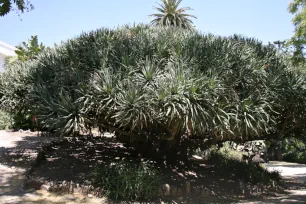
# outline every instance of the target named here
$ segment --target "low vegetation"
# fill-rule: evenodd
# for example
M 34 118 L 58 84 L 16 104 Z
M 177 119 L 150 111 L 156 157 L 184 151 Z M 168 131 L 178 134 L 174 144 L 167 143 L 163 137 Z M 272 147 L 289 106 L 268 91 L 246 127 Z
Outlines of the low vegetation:
M 118 163 L 112 163 L 110 167 L 103 165 L 98 165 L 95 171 L 95 185 L 103 189 L 103 194 L 109 198 L 114 200 L 133 201 L 140 201 L 142 200 L 149 201 L 157 198 L 160 190 L 161 190 L 162 178 L 160 173 L 148 162 L 140 161 L 136 162 L 131 160 L 132 161 L 122 161 Z
M 306 145 L 304 140 L 290 137 L 292 138 L 289 138 L 284 141 L 284 149 L 283 160 L 289 162 L 299 163 L 306 164 Z
M 214 147 L 204 151 L 196 151 L 196 154 L 206 160 L 211 164 L 215 166 L 215 171 L 217 176 L 230 179 L 244 181 L 242 182 L 253 184 L 251 185 L 262 184 L 268 186 L 277 184 L 281 178 L 279 173 L 275 171 L 271 172 L 267 171 L 260 161 L 254 161 L 250 155 L 254 153 L 244 150 L 249 150 L 250 148 L 254 151 L 258 152 L 258 148 L 254 142 L 251 148 L 248 143 L 240 146 L 240 150 L 237 150 L 237 144 L 230 142 L 226 142 L 222 144 L 222 147 Z
M 3 111 L 0 111 L 0 130 L 6 130 L 11 128 L 12 126 L 12 120 L 11 115 Z
M 210 159 L 209 157 L 210 162 L 216 166 L 216 171 L 219 176 L 242 181 L 246 183 L 255 184 L 262 184 L 266 186 L 270 186 L 275 185 L 281 180 L 280 174 L 276 171 L 270 172 L 267 170 L 263 166 L 258 163 L 252 162 L 247 162 L 241 159 L 242 157 L 238 156 L 242 153 L 235 152 L 233 151 L 229 154 L 225 154 L 219 151 L 212 153 Z

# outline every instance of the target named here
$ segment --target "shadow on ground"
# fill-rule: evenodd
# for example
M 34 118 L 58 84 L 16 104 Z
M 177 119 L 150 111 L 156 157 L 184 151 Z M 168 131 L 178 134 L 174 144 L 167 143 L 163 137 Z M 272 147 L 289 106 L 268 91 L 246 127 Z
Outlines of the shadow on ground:
M 34 190 L 26 191 L 23 188 L 24 178 L 24 174 L 36 157 L 36 155 L 43 145 L 47 144 L 56 138 L 38 136 L 37 133 L 25 132 L 16 132 L 0 131 L 0 203 L 18 203 L 22 204 L 33 203 L 49 204 L 66 203 L 106 203 L 106 200 L 102 198 L 98 199 L 94 198 L 90 199 L 80 195 L 62 195 L 54 194 L 44 191 L 32 191 Z
M 106 166 L 121 161 L 122 159 L 136 161 L 142 159 L 132 148 L 125 147 L 122 143 L 117 142 L 114 138 L 102 138 L 99 137 L 86 139 L 80 138 L 67 141 L 61 145 L 55 146 L 46 155 L 46 161 L 42 162 L 33 172 L 32 176 L 38 179 L 55 183 L 60 183 L 65 181 L 77 183 L 85 185 L 93 185 L 94 171 L 97 164 Z M 212 200 L 211 202 L 221 201 L 232 202 L 237 202 L 243 194 L 241 186 L 241 182 L 232 179 L 228 179 L 221 178 L 215 175 L 214 165 L 208 165 L 205 161 L 194 159 L 187 164 L 183 164 L 179 166 L 156 166 L 162 173 L 165 179 L 164 182 L 177 189 L 182 191 L 179 196 L 170 197 L 166 197 L 166 200 L 174 200 L 180 203 L 182 199 L 188 203 L 200 203 L 204 200 Z M 191 193 L 185 193 L 187 183 L 189 183 Z M 267 193 L 274 193 L 272 192 L 264 192 Z
M 42 137 L 34 135 L 26 136 L 25 133 L 19 135 L 23 135 L 19 137 L 17 139 L 16 134 L 15 132 L 13 138 L 10 143 L 7 143 L 3 145 L 2 146 L 0 141 L 0 163 L 7 166 L 14 167 L 24 168 L 28 168 L 31 162 L 34 161 L 38 152 L 41 148 L 43 144 L 45 144 L 49 143 L 54 140 L 54 138 L 48 137 Z M 8 137 L 6 137 L 3 139 L 0 134 L 0 139 L 3 140 Z

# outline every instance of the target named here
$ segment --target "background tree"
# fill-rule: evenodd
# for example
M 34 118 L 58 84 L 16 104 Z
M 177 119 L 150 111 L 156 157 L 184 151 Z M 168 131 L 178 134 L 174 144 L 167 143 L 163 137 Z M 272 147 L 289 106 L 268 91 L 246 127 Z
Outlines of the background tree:
M 190 19 L 190 17 L 193 18 L 197 18 L 194 16 L 186 13 L 186 11 L 191 10 L 193 10 L 189 7 L 187 7 L 179 8 L 179 7 L 182 1 L 183 0 L 162 0 L 160 5 L 159 3 L 159 7 L 152 7 L 161 13 L 149 15 L 154 18 L 151 22 L 151 24 L 155 25 L 170 26 L 175 26 L 184 28 L 189 29 L 194 29 L 193 23 Z
M 18 56 L 11 57 L 7 57 L 5 60 L 4 67 L 6 71 L 0 75 L 0 95 L 2 96 L 2 100 L 9 101 L 11 102 L 7 103 L 2 103 L 1 109 L 11 114 L 13 118 L 13 128 L 18 129 L 33 129 L 34 125 L 32 121 L 33 112 L 28 102 L 27 90 L 30 88 L 31 81 L 28 75 L 30 70 L 25 66 L 19 66 L 23 63 L 30 63 L 35 60 L 42 51 L 46 50 L 46 47 L 41 43 L 39 44 L 37 36 L 33 36 L 26 42 L 22 42 L 20 46 L 16 46 L 15 52 Z M 11 81 L 7 80 L 9 79 L 14 79 Z
M 0 16 L 3 16 L 9 13 L 9 12 L 14 10 L 18 12 L 24 13 L 26 11 L 30 11 L 34 9 L 34 6 L 29 2 L 31 1 L 25 0 L 0 0 Z
M 39 53 L 46 49 L 46 47 L 41 43 L 39 44 L 37 35 L 33 36 L 31 36 L 31 37 L 28 41 L 28 43 L 24 42 L 22 42 L 22 44 L 18 46 L 16 46 L 17 50 L 16 48 L 15 52 L 17 55 L 18 60 L 22 61 L 26 61 L 31 60 L 36 58 Z
M 294 48 L 293 53 L 293 61 L 295 64 L 304 63 L 305 60 L 304 55 L 304 50 L 306 42 L 306 1 L 304 0 L 294 0 L 294 1 L 290 3 L 288 9 L 290 13 L 294 15 L 294 17 L 292 21 L 295 27 L 295 33 L 293 37 L 287 42 L 287 46 L 291 46 Z

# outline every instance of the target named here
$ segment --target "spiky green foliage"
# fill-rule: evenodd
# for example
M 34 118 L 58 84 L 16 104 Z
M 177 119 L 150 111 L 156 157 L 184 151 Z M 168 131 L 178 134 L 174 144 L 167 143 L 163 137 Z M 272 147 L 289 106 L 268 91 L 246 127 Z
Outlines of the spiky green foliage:
M 87 33 L 43 53 L 37 58 L 28 63 L 20 64 L 20 69 L 24 66 L 29 72 L 6 75 L 2 83 L 11 83 L 15 80 L 24 80 L 25 86 L 12 85 L 17 89 L 3 88 L 3 104 L 17 104 L 21 100 L 25 100 L 36 114 L 40 125 L 63 134 L 77 134 L 84 129 L 96 125 L 149 144 L 162 154 L 161 140 L 171 144 L 171 148 L 165 148 L 170 152 L 180 152 L 180 146 L 196 137 L 207 142 L 214 142 L 230 140 L 241 141 L 263 138 L 272 138 L 304 131 L 305 99 L 305 75 L 292 70 L 284 60 L 276 54 L 276 50 L 253 39 L 238 36 L 222 37 L 211 35 L 204 35 L 183 29 L 154 27 L 140 25 L 131 27 L 127 26 L 115 30 L 101 29 Z M 27 98 L 19 99 L 16 94 L 25 89 Z M 185 156 L 189 151 L 179 153 Z M 187 135 L 189 139 L 184 139 L 183 135 Z
M 160 13 L 149 15 L 154 18 L 151 22 L 152 25 L 167 26 L 172 26 L 194 30 L 193 21 L 189 18 L 197 18 L 193 15 L 187 14 L 186 11 L 191 10 L 193 10 L 189 7 L 185 7 L 179 8 L 180 4 L 181 4 L 182 0 L 161 0 L 161 2 L 158 7 L 152 7 Z

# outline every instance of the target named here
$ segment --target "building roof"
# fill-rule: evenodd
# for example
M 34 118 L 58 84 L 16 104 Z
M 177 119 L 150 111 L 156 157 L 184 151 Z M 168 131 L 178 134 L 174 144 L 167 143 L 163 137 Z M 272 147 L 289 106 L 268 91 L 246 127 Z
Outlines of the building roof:
M 15 53 L 16 48 L 1 41 L 0 42 L 0 54 L 2 54 L 6 56 L 13 56 L 17 55 Z

